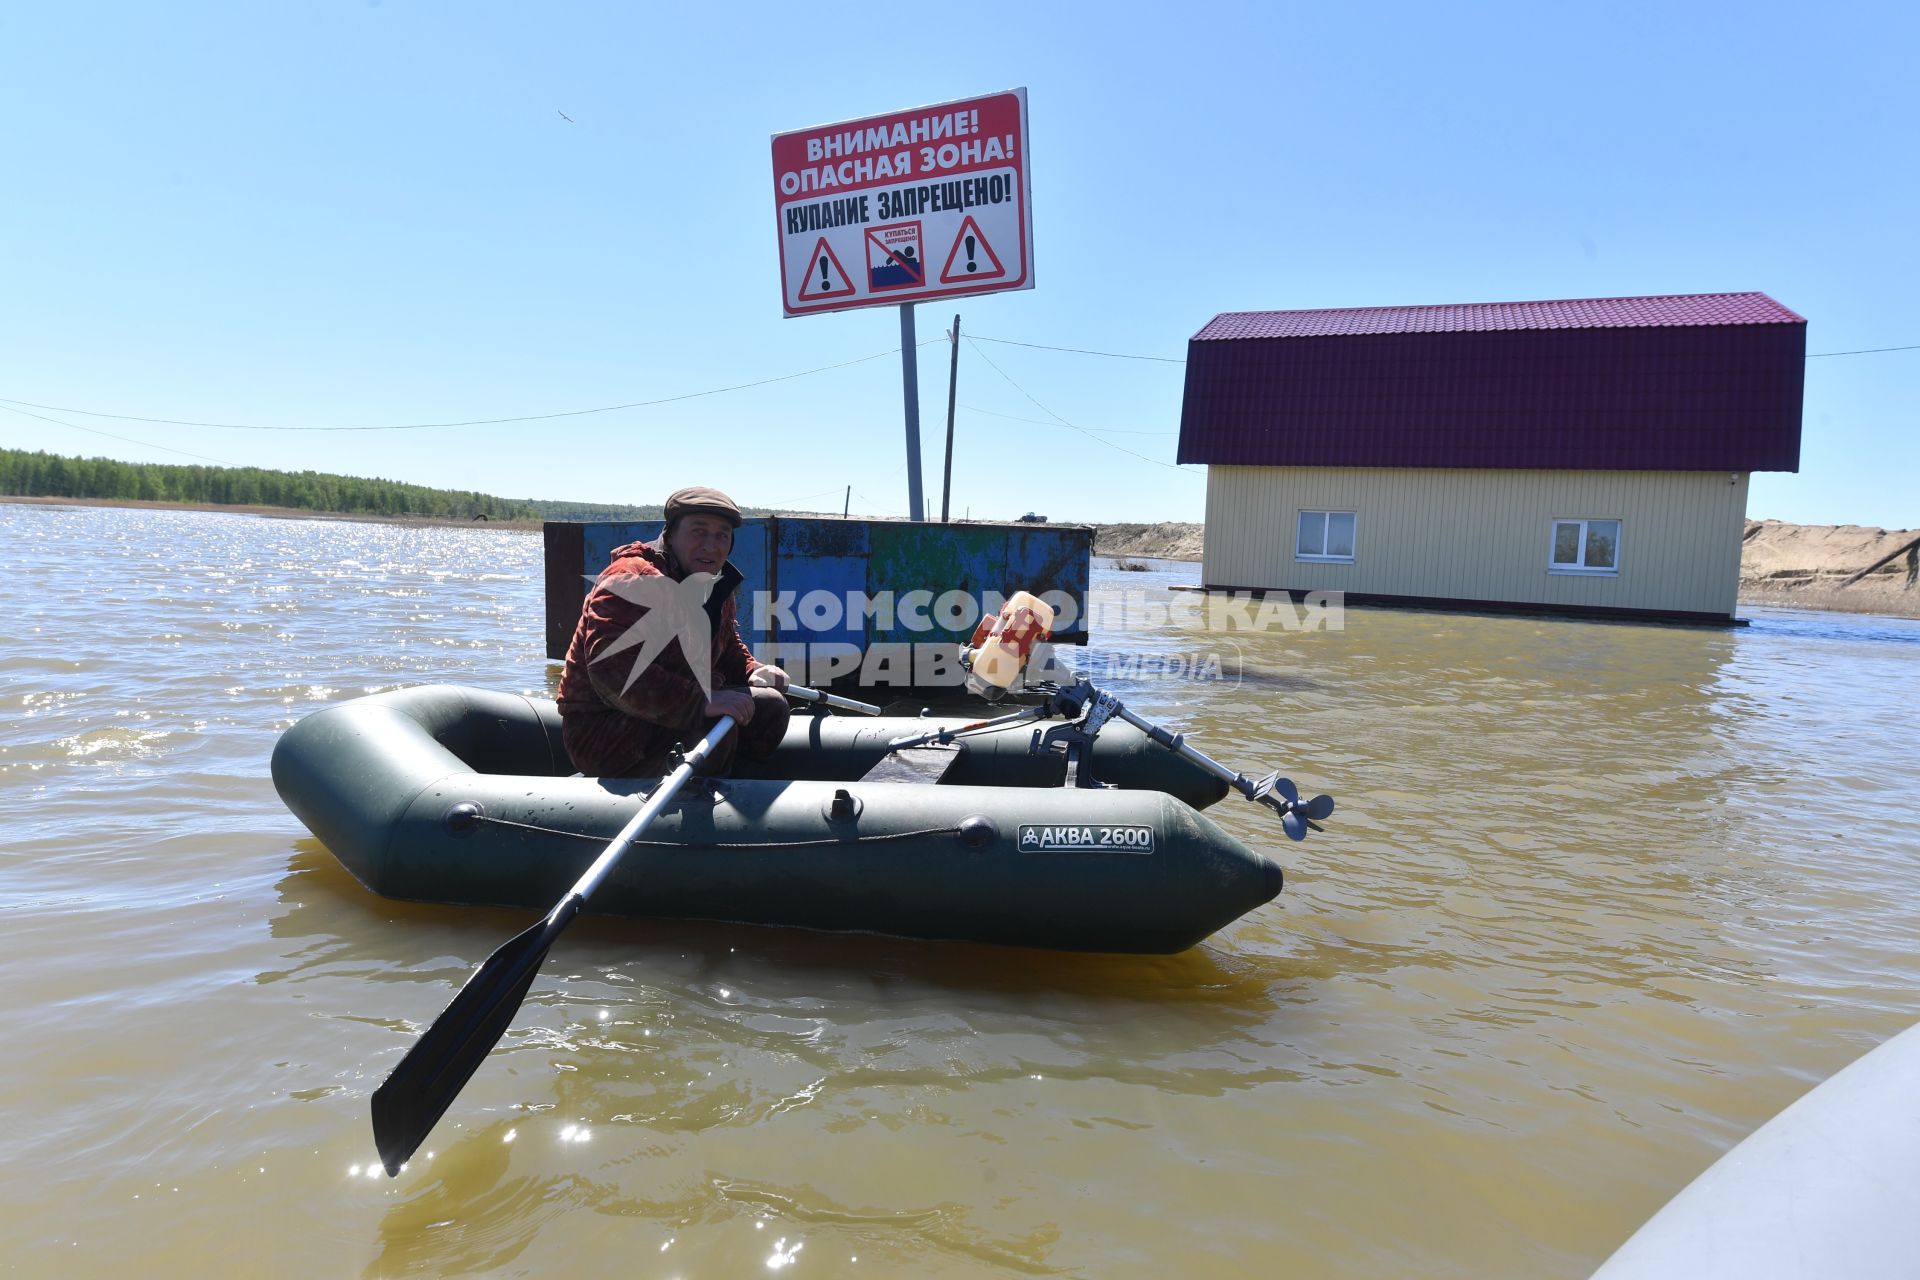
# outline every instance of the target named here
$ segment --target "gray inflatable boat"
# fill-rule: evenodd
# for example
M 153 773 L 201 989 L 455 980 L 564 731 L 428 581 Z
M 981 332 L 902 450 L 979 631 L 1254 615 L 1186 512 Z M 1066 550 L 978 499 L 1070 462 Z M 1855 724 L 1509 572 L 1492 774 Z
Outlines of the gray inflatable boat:
M 1920 1274 L 1920 1069 L 1920 1026 L 1912 1027 L 1874 1049 L 1804 1095 L 1721 1157 L 1654 1215 L 1594 1275 L 1592 1280 L 1877 1280 Z
M 1126 723 L 1109 723 L 1091 744 L 1090 767 L 1104 787 L 1069 786 L 1064 755 L 1037 749 L 1040 733 L 1029 724 L 960 738 L 937 752 L 892 753 L 890 742 L 958 721 L 796 716 L 778 751 L 729 778 L 692 780 L 586 904 L 602 914 L 714 920 L 1074 950 L 1169 953 L 1185 949 L 1281 892 L 1282 870 L 1196 811 L 1226 796 L 1226 784 Z M 359 881 L 378 894 L 401 899 L 549 910 L 645 800 L 655 780 L 590 778 L 572 774 L 552 702 L 461 686 L 420 686 L 339 703 L 301 719 L 276 744 L 271 771 L 281 798 Z

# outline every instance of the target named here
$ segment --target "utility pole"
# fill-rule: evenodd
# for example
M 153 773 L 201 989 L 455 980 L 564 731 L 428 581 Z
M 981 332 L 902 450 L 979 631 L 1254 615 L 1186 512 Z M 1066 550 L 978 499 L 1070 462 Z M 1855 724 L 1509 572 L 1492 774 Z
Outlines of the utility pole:
M 943 478 L 942 523 L 949 523 L 949 506 L 954 437 L 955 400 L 957 387 L 957 367 L 961 317 L 956 313 L 950 334 L 951 352 L 949 394 L 945 459 Z
M 913 304 L 909 302 L 900 305 L 903 382 L 910 519 L 923 522 L 925 515 L 922 488 L 919 410 L 917 375 L 917 350 Z
M 846 492 L 845 499 L 843 503 L 843 519 L 847 516 L 850 510 L 850 500 L 851 488 L 850 484 L 846 488 Z

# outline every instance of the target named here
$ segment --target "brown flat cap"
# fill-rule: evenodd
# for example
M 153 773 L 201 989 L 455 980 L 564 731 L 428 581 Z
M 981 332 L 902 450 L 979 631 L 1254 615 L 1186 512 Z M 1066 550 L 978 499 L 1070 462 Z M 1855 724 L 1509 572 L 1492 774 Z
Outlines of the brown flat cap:
M 691 486 L 676 491 L 666 498 L 664 514 L 667 524 L 673 523 L 679 516 L 697 513 L 715 515 L 727 519 L 734 528 L 741 526 L 742 518 L 738 506 L 729 496 L 715 488 L 704 486 Z

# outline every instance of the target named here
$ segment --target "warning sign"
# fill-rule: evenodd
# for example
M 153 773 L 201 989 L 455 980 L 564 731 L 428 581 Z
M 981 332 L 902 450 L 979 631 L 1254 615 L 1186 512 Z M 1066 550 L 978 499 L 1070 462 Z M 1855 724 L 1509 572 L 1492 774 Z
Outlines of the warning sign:
M 916 221 L 871 229 L 866 234 L 868 257 L 869 288 L 874 293 L 918 287 L 925 283 L 925 268 L 921 245 L 921 223 Z
M 821 236 L 807 262 L 807 267 L 799 285 L 798 298 L 809 301 L 849 297 L 855 293 L 855 283 L 847 274 L 826 238 Z
M 1033 287 L 1026 91 L 1015 89 L 982 97 L 774 135 L 772 146 L 777 230 L 783 282 L 782 310 L 789 316 Z
M 995 279 L 1005 275 L 1005 268 L 973 217 L 968 215 L 962 222 L 940 278 L 942 283 L 951 284 L 969 280 L 982 281 Z

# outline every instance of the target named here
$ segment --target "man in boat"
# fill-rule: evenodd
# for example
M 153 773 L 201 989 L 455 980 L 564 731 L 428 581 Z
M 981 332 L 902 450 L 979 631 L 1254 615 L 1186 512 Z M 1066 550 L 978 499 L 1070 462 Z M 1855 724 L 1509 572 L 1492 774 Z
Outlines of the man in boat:
M 742 517 L 734 501 L 716 488 L 698 486 L 677 490 L 665 500 L 665 527 L 658 540 L 618 546 L 588 594 L 567 653 L 557 695 L 565 745 L 576 768 L 589 776 L 660 777 L 672 769 L 671 749 L 698 741 L 720 715 L 732 716 L 737 726 L 701 769 L 704 774 L 728 773 L 739 749 L 750 758 L 765 758 L 780 743 L 789 721 L 786 672 L 755 660 L 740 637 L 734 593 L 743 576 L 727 558 Z

